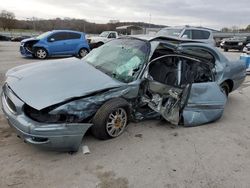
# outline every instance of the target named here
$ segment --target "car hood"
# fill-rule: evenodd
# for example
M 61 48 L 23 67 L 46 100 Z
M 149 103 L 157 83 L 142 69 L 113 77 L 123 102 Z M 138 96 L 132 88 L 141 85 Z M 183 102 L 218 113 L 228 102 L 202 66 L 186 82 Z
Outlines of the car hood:
M 95 36 L 89 37 L 90 40 L 100 40 L 107 39 L 105 37 Z
M 31 38 L 27 38 L 21 41 L 21 43 L 23 43 L 31 41 L 39 41 L 39 39 L 33 37 Z
M 82 60 L 75 58 L 69 58 L 71 59 L 57 60 L 38 63 L 34 63 L 14 68 L 7 72 L 7 84 L 18 97 L 25 103 L 34 108 L 38 110 L 78 97 L 82 97 L 101 91 L 117 87 L 125 84 L 113 79 Z

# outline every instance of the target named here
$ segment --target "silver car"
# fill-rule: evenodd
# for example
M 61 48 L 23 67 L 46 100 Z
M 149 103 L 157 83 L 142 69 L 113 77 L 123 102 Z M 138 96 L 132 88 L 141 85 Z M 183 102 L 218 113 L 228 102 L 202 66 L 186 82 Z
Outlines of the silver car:
M 245 65 L 241 62 L 230 62 L 216 49 L 208 45 L 200 43 L 189 43 L 185 41 L 162 37 L 149 40 L 144 40 L 137 38 L 124 38 L 116 39 L 92 51 L 83 59 L 62 59 L 30 64 L 14 68 L 8 71 L 1 98 L 3 111 L 10 124 L 16 131 L 18 136 L 26 142 L 40 147 L 68 151 L 77 151 L 84 135 L 89 128 L 94 136 L 99 139 L 108 139 L 120 136 L 125 130 L 130 121 L 163 117 L 169 122 L 175 125 L 196 126 L 212 122 L 220 118 L 223 113 L 228 94 L 239 87 L 245 78 Z
M 199 27 L 183 26 L 185 27 L 179 26 L 175 26 L 177 27 L 167 27 L 162 29 L 156 34 L 157 36 L 174 37 L 181 39 L 188 39 L 193 41 L 206 43 L 212 45 L 210 46 L 215 46 L 216 44 L 215 40 L 214 40 L 212 31 L 211 30 Z

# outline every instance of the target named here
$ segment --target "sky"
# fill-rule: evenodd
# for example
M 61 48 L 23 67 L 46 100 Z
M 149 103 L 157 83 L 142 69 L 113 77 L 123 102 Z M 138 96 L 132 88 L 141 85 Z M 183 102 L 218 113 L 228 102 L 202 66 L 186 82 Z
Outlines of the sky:
M 108 0 L 21 0 L 0 0 L 0 10 L 6 10 L 14 12 L 17 19 L 25 19 L 33 17 L 42 18 L 46 19 L 59 17 L 62 18 L 68 17 L 73 18 L 78 18 L 97 23 L 106 23 L 110 20 L 129 21 L 138 21 L 173 26 L 186 25 L 210 27 L 215 29 L 219 29 L 223 27 L 229 27 L 236 26 L 240 28 L 244 28 L 250 24 L 250 11 L 249 0 L 170 0 Z

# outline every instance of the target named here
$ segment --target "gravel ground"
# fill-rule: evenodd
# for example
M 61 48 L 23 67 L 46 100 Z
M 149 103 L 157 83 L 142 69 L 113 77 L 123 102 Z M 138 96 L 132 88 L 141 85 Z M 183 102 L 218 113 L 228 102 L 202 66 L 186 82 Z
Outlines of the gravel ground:
M 241 88 L 230 95 L 223 117 L 217 122 L 194 128 L 175 127 L 163 121 L 154 120 L 150 121 L 145 121 L 135 124 L 131 124 L 123 135 L 116 139 L 105 141 L 100 141 L 88 134 L 83 140 L 83 143 L 89 146 L 91 154 L 83 155 L 82 150 L 72 155 L 65 153 L 43 151 L 22 142 L 8 125 L 1 112 L 0 115 L 0 165 L 2 170 L 0 172 L 0 187 L 23 187 L 28 188 L 35 187 L 39 188 L 50 187 L 67 188 L 71 187 L 76 188 L 93 188 L 97 187 L 104 188 L 125 188 L 129 187 L 160 188 L 164 187 L 169 188 L 217 188 L 249 187 L 250 183 L 249 175 L 250 171 L 250 127 L 249 123 L 250 117 L 248 113 L 250 105 L 249 97 L 250 91 L 250 81 L 248 77 Z M 0 85 L 3 85 L 4 73 L 10 68 L 19 65 L 36 61 L 35 59 L 22 58 L 18 52 L 18 43 L 0 42 Z M 239 59 L 240 53 L 236 52 L 225 53 L 230 59 Z

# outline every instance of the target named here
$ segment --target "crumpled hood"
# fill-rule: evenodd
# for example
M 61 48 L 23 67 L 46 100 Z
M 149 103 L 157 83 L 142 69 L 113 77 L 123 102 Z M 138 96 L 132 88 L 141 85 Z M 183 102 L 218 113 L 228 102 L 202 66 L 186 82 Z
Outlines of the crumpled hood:
M 28 38 L 21 41 L 21 43 L 23 43 L 31 41 L 38 41 L 40 40 L 33 37 L 32 38 Z
M 30 64 L 14 68 L 7 72 L 7 83 L 16 95 L 23 101 L 30 106 L 38 110 L 69 100 L 76 97 L 82 97 L 98 91 L 101 91 L 106 89 L 118 87 L 125 84 L 120 82 L 113 79 L 82 60 L 75 58 L 69 58 L 69 59 L 49 61 L 45 62 L 35 63 Z

